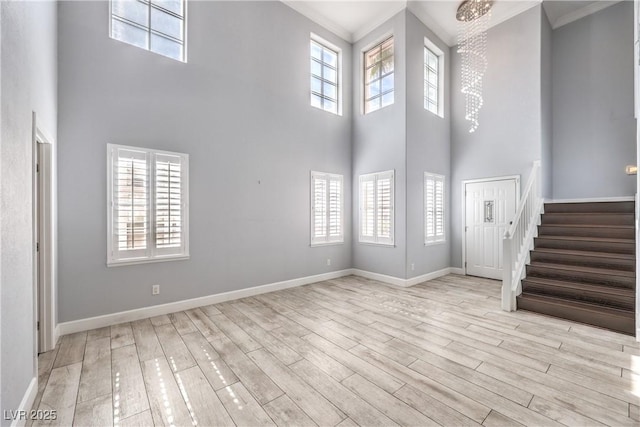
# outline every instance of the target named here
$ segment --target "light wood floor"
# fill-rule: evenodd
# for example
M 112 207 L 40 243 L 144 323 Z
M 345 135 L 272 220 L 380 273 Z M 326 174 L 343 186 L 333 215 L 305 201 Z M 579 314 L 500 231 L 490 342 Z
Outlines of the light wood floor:
M 353 276 L 62 337 L 55 351 L 40 355 L 39 392 L 34 408 L 58 410 L 57 425 L 141 426 L 154 425 L 198 426 L 231 425 L 349 426 L 514 425 L 640 425 L 640 346 L 632 337 L 527 312 L 506 313 L 499 310 L 499 282 L 452 275 L 404 289 Z

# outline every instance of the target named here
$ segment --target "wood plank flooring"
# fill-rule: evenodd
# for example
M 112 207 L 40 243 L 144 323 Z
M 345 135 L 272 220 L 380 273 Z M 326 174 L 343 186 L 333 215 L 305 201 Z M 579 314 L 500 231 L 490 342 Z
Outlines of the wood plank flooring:
M 39 387 L 34 409 L 58 410 L 58 420 L 46 424 L 65 426 L 148 426 L 152 425 L 231 426 L 338 426 L 521 425 L 638 426 L 640 422 L 640 345 L 633 337 L 523 311 L 508 313 L 500 311 L 500 282 L 455 275 L 450 275 L 409 288 L 399 288 L 355 276 L 333 280 L 62 337 L 56 349 L 39 356 Z

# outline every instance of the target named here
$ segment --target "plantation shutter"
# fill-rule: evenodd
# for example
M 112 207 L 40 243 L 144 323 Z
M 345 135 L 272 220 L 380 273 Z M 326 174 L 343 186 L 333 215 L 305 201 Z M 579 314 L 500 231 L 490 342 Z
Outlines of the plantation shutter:
M 375 242 L 375 175 L 366 175 L 360 177 L 360 241 L 365 242 Z
M 108 196 L 108 232 L 107 265 L 128 264 L 166 259 L 187 258 L 189 254 L 188 233 L 188 155 L 119 145 L 108 144 L 107 192 Z
M 328 202 L 328 236 L 327 238 L 329 242 L 342 242 L 344 239 L 343 224 L 342 212 L 343 206 L 343 179 L 341 175 L 329 175 Z
M 429 173 L 425 173 L 424 189 L 425 215 L 425 244 L 445 241 L 445 232 L 444 205 L 445 201 L 444 192 L 444 176 Z
M 148 256 L 150 248 L 148 244 L 149 236 L 150 191 L 149 180 L 149 154 L 145 152 L 119 148 L 114 148 L 111 153 L 112 180 L 112 222 L 113 236 L 112 255 L 114 259 L 144 257 Z
M 376 187 L 377 239 L 377 243 L 394 244 L 393 222 L 394 196 L 393 192 L 394 188 L 393 182 L 394 178 L 392 170 L 391 172 L 378 173 Z
M 155 154 L 155 246 L 157 253 L 163 255 L 182 252 L 183 244 L 183 219 L 184 213 L 183 202 L 182 160 L 180 156 L 161 154 Z
M 327 181 L 326 176 L 318 174 L 312 174 L 312 236 L 311 243 L 326 243 L 327 227 Z
M 388 171 L 379 173 L 364 175 L 360 176 L 360 241 L 364 242 L 386 244 L 394 244 L 394 171 Z
M 316 172 L 312 172 L 311 182 L 312 200 L 311 225 L 312 231 L 311 244 L 336 243 L 344 241 L 343 220 L 343 176 Z

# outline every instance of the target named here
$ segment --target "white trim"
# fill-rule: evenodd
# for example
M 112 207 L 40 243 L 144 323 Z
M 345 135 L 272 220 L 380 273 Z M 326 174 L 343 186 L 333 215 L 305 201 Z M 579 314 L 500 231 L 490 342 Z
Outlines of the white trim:
M 377 17 L 368 19 L 368 24 L 363 26 L 359 29 L 351 34 L 351 42 L 354 43 L 358 41 L 383 24 L 393 17 L 406 8 L 408 1 L 397 1 L 397 7 L 393 9 L 389 9 L 380 14 Z
M 28 415 L 30 410 L 31 410 L 36 398 L 38 389 L 38 380 L 36 375 L 31 380 L 27 388 L 18 408 L 17 407 L 14 413 L 17 415 L 22 414 Z M 21 427 L 25 425 L 27 420 L 26 416 L 23 418 L 19 416 L 11 422 L 11 427 Z
M 461 194 L 462 204 L 461 202 L 462 210 L 462 215 L 461 219 L 462 225 L 461 231 L 462 247 L 462 272 L 461 274 L 466 275 L 466 230 L 465 232 L 466 224 L 466 185 L 476 183 L 509 180 L 515 180 L 516 186 L 516 207 L 520 200 L 520 175 L 508 175 L 510 176 L 494 177 L 465 180 L 461 181 L 462 189 Z
M 281 0 L 282 3 L 334 34 L 349 42 L 353 42 L 353 34 L 341 26 L 335 23 L 330 19 L 318 12 L 306 2 L 293 0 Z
M 407 287 L 406 283 L 406 279 L 403 279 L 392 276 L 382 274 L 358 269 L 353 269 L 353 274 L 359 276 L 369 279 L 375 280 L 389 284 L 402 287 Z
M 405 286 L 409 287 L 425 282 L 432 280 L 451 274 L 452 269 L 449 267 L 443 269 L 411 278 L 405 280 Z
M 60 336 L 69 334 L 151 317 L 200 307 L 208 305 L 252 296 L 343 277 L 351 275 L 355 275 L 393 285 L 407 287 L 444 276 L 450 274 L 458 274 L 463 275 L 462 269 L 454 267 L 449 267 L 409 279 L 403 279 L 392 276 L 352 268 L 257 286 L 249 288 L 169 303 L 125 311 L 67 322 L 59 323 L 55 330 L 55 342 Z
M 430 15 L 424 8 L 422 2 L 418 1 L 409 1 L 406 8 L 411 12 L 433 33 L 449 47 L 455 46 L 457 43 L 457 36 L 451 34 L 441 26 L 439 22 Z
M 423 102 L 424 109 L 441 118 L 444 118 L 444 90 L 446 82 L 445 81 L 445 54 L 438 46 L 425 36 L 424 39 L 424 48 L 428 50 L 438 58 L 438 87 L 437 112 L 435 113 L 428 109 L 426 105 L 424 105 L 426 103 L 427 93 L 423 93 Z M 424 82 L 426 83 L 426 77 L 427 65 L 425 60 L 423 66 Z
M 635 196 L 622 196 L 620 197 L 612 197 L 590 198 L 562 199 L 544 200 L 544 203 L 552 204 L 555 203 L 587 203 L 610 202 L 620 202 L 635 201 Z
M 72 321 L 59 323 L 58 335 L 64 335 L 141 319 L 190 309 L 218 303 L 252 296 L 337 278 L 353 274 L 353 269 L 346 269 L 337 271 L 299 278 L 237 290 L 169 303 L 157 305 Z
M 353 269 L 353 274 L 359 276 L 366 278 L 401 287 L 409 287 L 428 281 L 451 274 L 464 274 L 461 269 L 453 267 L 448 267 L 443 269 L 428 273 L 408 279 L 404 279 L 378 273 L 357 269 Z
M 182 261 L 191 259 L 189 253 L 187 255 L 165 256 L 160 256 L 152 258 L 147 258 L 143 257 L 134 259 L 128 259 L 112 261 L 107 262 L 107 268 L 123 266 L 143 264 L 164 262 L 173 261 Z
M 554 30 L 558 28 L 583 18 L 587 16 L 600 11 L 606 8 L 615 4 L 619 3 L 619 1 L 594 1 L 589 4 L 581 8 L 561 16 L 556 19 L 551 25 Z

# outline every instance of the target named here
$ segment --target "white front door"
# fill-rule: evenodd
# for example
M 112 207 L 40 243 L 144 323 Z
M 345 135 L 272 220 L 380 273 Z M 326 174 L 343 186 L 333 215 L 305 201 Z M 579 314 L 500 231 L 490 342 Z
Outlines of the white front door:
M 502 279 L 502 241 L 504 234 L 515 214 L 516 208 L 517 187 L 518 183 L 516 178 L 468 183 L 465 184 L 465 234 L 466 274 L 494 279 Z

